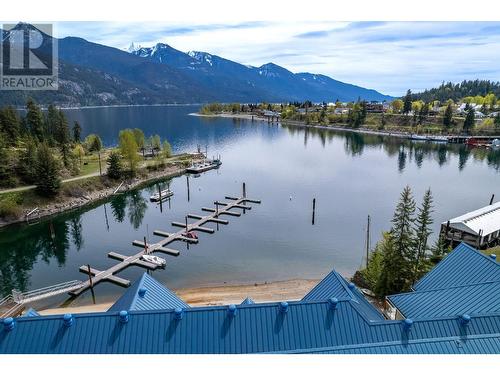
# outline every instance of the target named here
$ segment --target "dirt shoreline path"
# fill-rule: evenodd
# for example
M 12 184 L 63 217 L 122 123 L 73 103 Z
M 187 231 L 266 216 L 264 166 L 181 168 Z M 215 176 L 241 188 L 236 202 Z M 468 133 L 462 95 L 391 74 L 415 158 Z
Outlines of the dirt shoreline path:
M 184 288 L 173 290 L 178 296 L 188 304 L 193 307 L 204 306 L 215 306 L 241 303 L 245 298 L 249 297 L 255 302 L 272 302 L 301 300 L 320 280 L 302 279 L 293 279 L 293 280 L 259 283 L 243 285 L 227 285 L 208 287 Z M 62 308 L 54 308 L 38 311 L 42 315 L 53 315 L 69 313 L 79 313 L 102 312 L 106 311 L 112 306 L 114 302 L 110 302 L 93 305 L 75 306 L 70 306 Z

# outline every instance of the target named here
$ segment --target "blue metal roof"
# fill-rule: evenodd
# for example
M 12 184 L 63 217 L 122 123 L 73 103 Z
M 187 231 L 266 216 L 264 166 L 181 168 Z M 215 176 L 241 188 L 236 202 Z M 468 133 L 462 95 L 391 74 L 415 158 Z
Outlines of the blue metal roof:
M 349 346 L 333 348 L 324 348 L 283 352 L 291 354 L 436 354 L 440 353 L 453 354 L 498 354 L 498 349 L 500 346 L 500 334 L 492 334 L 494 335 L 466 336 L 468 337 L 457 336 L 446 338 L 423 340 L 415 342 L 409 342 L 403 345 L 399 342 L 393 343 L 381 343 Z
M 239 304 L 241 305 L 254 304 L 255 302 L 250 298 L 248 297 Z
M 465 243 L 461 243 L 440 262 L 428 273 L 414 285 L 413 289 L 417 291 L 438 289 L 483 283 L 484 282 L 500 282 L 500 264 L 491 258 L 483 254 Z
M 166 310 L 156 311 L 134 311 L 123 317 L 116 312 L 77 314 L 71 317 L 69 326 L 63 316 L 51 316 L 16 319 L 14 324 L 6 321 L 0 331 L 0 353 L 193 353 L 217 354 L 282 352 L 326 348 L 341 350 L 346 347 L 373 346 L 398 346 L 419 345 L 434 340 L 452 341 L 458 338 L 464 342 L 470 337 L 474 339 L 488 339 L 500 335 L 500 313 L 483 316 L 473 316 L 465 326 L 459 318 L 416 319 L 408 329 L 401 321 L 369 321 L 359 310 L 359 305 L 350 299 L 337 302 L 335 309 L 327 302 L 290 302 L 284 310 L 280 304 L 257 304 L 237 306 L 232 314 L 227 306 L 195 308 L 188 308 L 183 311 Z M 427 347 L 424 351 L 431 353 L 447 353 L 451 351 L 450 346 Z M 491 352 L 500 352 L 499 340 L 490 340 Z M 482 353 L 484 348 L 478 348 L 470 343 L 469 353 Z
M 495 312 L 500 312 L 500 282 L 488 282 L 479 284 L 447 288 L 443 289 L 419 291 L 388 296 L 387 299 L 400 311 L 403 316 L 412 318 L 427 317 L 433 317 L 456 316 L 463 314 L 475 314 Z
M 108 311 L 115 311 L 128 310 L 132 311 L 141 310 L 156 310 L 180 308 L 186 308 L 190 306 L 181 300 L 178 296 L 145 272 L 142 277 L 138 280 L 112 305 Z
M 352 283 L 348 283 L 343 277 L 334 270 L 333 270 L 310 291 L 301 301 L 325 301 L 330 298 L 345 299 L 350 299 L 359 305 L 360 310 L 369 320 L 383 320 L 384 318 L 383 314 L 368 301 L 366 299 L 360 291 Z

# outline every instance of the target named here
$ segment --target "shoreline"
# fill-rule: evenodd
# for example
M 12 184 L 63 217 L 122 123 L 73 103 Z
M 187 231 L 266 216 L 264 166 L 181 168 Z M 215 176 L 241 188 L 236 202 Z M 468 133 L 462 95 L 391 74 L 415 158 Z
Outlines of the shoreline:
M 318 279 L 292 279 L 281 281 L 255 283 L 251 284 L 231 285 L 203 286 L 199 287 L 172 289 L 183 301 L 193 307 L 208 306 L 216 306 L 234 304 L 240 304 L 247 296 L 257 303 L 301 300 L 320 280 Z M 41 315 L 55 315 L 69 313 L 76 313 L 105 312 L 117 301 L 103 303 L 51 308 L 38 311 Z
M 257 115 L 224 113 L 216 114 L 209 114 L 209 115 L 197 113 L 190 113 L 189 115 L 194 116 L 212 118 L 230 118 L 242 120 L 265 122 L 271 124 L 276 124 L 288 126 L 293 126 L 307 128 L 331 130 L 348 132 L 375 135 L 385 136 L 404 139 L 409 139 L 410 135 L 415 133 L 400 131 L 396 131 L 378 130 L 360 127 L 361 128 L 352 128 L 344 126 L 326 125 L 318 125 L 306 124 L 304 121 L 290 120 L 270 122 L 265 118 Z M 447 137 L 456 137 L 463 136 L 462 134 L 448 134 Z M 497 137 L 497 135 L 487 135 L 490 137 Z M 477 135 L 476 136 L 481 137 L 481 135 Z M 474 137 L 472 134 L 470 137 Z
M 132 179 L 123 180 L 123 185 L 115 195 L 115 192 L 120 184 L 117 180 L 116 186 L 108 187 L 98 190 L 85 193 L 77 197 L 64 197 L 62 202 L 58 201 L 52 202 L 42 208 L 39 209 L 38 214 L 33 219 L 34 221 L 39 219 L 46 218 L 64 213 L 106 200 L 117 194 L 133 190 L 158 180 L 180 176 L 186 173 L 186 168 L 182 166 L 174 165 L 158 171 L 148 171 L 147 176 L 143 177 L 138 176 Z M 18 218 L 10 220 L 0 219 L 0 229 L 8 226 L 28 222 L 25 215 Z M 102 176 L 96 176 L 97 179 Z

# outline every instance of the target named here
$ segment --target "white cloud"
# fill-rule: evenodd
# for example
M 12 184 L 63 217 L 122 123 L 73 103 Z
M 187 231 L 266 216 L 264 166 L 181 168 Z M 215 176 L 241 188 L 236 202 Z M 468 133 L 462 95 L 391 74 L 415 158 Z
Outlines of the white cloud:
M 360 23 L 311 21 L 307 22 L 257 22 L 210 24 L 201 24 L 146 22 L 141 23 L 97 22 L 59 23 L 57 30 L 59 36 L 78 36 L 95 42 L 125 49 L 131 42 L 148 46 L 161 41 L 183 51 L 202 50 L 242 63 L 258 66 L 271 61 L 295 72 L 306 71 L 325 74 L 339 80 L 375 89 L 387 94 L 402 95 L 408 87 L 415 91 L 435 86 L 442 81 L 458 81 L 477 78 L 500 80 L 500 23 L 482 22 L 374 22 Z

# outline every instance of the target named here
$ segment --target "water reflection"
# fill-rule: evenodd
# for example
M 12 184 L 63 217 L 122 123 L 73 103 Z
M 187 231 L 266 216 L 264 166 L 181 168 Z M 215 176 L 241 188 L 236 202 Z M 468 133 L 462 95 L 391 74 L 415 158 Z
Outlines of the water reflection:
M 160 206 L 148 202 L 149 196 L 168 187 L 171 181 L 155 183 L 138 191 L 116 195 L 106 204 L 101 203 L 31 226 L 23 225 L 0 229 L 0 294 L 8 294 L 13 288 L 27 290 L 81 277 L 77 269 L 84 263 L 103 269 L 113 264 L 105 255 L 110 251 L 136 251 L 130 245 L 133 240 L 141 239 L 146 229 L 161 229 L 172 220 L 178 220 L 226 194 L 238 194 L 244 180 L 254 196 L 263 200 L 256 213 L 230 222 L 230 226 L 221 228 L 225 239 L 220 242 L 218 236 L 208 236 L 197 246 L 174 260 L 175 264 L 155 276 L 170 286 L 184 287 L 190 283 L 249 282 L 296 277 L 319 277 L 334 264 L 336 268 L 347 273 L 359 266 L 364 246 L 361 228 L 368 213 L 373 213 L 375 235 L 385 229 L 392 216 L 394 203 L 403 185 L 409 184 L 417 190 L 431 186 L 440 205 L 435 218 L 436 224 L 466 210 L 478 208 L 494 191 L 500 169 L 500 151 L 454 145 L 410 141 L 396 138 L 320 129 L 270 125 L 225 119 L 209 120 L 188 117 L 183 116 L 171 121 L 184 125 L 175 127 L 169 123 L 169 127 L 179 132 L 177 138 L 171 138 L 175 150 L 193 151 L 200 144 L 203 149 L 207 143 L 211 152 L 222 152 L 224 163 L 220 171 L 213 171 L 191 180 L 189 195 L 185 177 L 172 180 L 173 199 Z M 310 225 L 310 204 L 314 196 L 319 202 L 315 225 Z M 130 268 L 126 277 L 134 281 L 143 270 Z M 155 131 L 161 132 L 161 122 L 167 117 L 160 110 Z M 454 204 L 461 199 L 468 204 L 467 208 Z M 110 294 L 122 293 L 122 289 L 110 289 Z M 449 189 L 449 183 L 459 188 Z M 107 286 L 101 285 L 98 294 Z
M 331 129 L 313 128 L 309 127 L 305 128 L 283 124 L 282 126 L 291 135 L 295 135 L 302 131 L 304 135 L 304 147 L 307 147 L 311 139 L 319 139 L 323 147 L 327 144 L 332 143 L 334 139 L 342 139 L 344 143 L 344 149 L 347 154 L 354 157 L 363 155 L 364 150 L 367 148 L 373 149 L 382 148 L 388 156 L 392 156 L 397 155 L 397 167 L 399 172 L 404 172 L 408 162 L 414 162 L 418 169 L 422 167 L 424 160 L 433 160 L 441 167 L 449 161 L 451 156 L 458 156 L 458 162 L 457 167 L 460 171 L 464 169 L 471 155 L 472 155 L 474 160 L 486 162 L 491 167 L 497 171 L 500 171 L 500 150 L 494 150 L 482 147 L 472 147 L 461 144 L 452 144 L 429 142 L 416 141 L 386 136 L 337 131 Z

